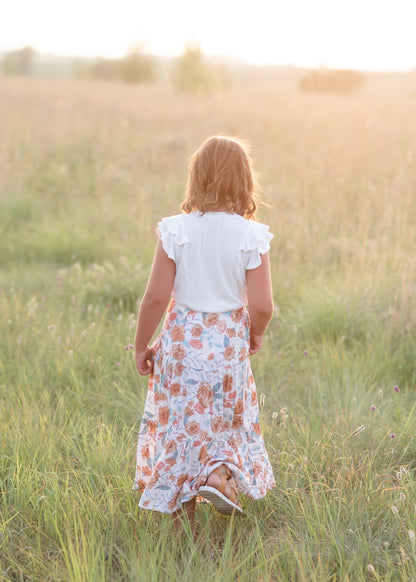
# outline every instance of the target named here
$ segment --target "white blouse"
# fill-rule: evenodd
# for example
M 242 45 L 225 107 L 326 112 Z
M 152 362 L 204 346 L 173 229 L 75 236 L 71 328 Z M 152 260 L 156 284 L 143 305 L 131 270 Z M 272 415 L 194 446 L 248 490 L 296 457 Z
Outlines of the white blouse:
M 173 297 L 176 303 L 196 311 L 207 312 L 221 312 L 238 309 L 247 303 L 246 280 L 246 269 L 256 269 L 261 263 L 260 255 L 269 252 L 270 241 L 273 237 L 266 225 L 246 219 L 237 214 L 222 212 L 207 212 L 203 214 L 196 211 L 189 214 L 182 214 L 164 218 L 158 225 L 158 233 L 165 251 L 170 259 L 174 260 L 176 267 L 176 274 L 173 289 Z

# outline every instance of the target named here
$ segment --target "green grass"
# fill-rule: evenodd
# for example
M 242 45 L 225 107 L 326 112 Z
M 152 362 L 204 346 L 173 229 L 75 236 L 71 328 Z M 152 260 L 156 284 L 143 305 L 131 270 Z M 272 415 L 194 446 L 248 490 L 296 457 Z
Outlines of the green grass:
M 71 83 L 8 80 L 4 95 L 20 96 L 0 103 L 5 122 L 0 187 L 0 580 L 137 581 L 317 581 L 412 580 L 416 578 L 416 507 L 415 467 L 416 385 L 415 281 L 416 165 L 410 152 L 416 152 L 415 101 L 285 95 L 251 90 L 230 93 L 219 100 L 172 94 L 168 88 L 105 86 Z M 244 134 L 253 141 L 270 208 L 262 208 L 259 215 L 275 233 L 271 254 L 275 301 L 279 307 L 268 329 L 265 346 L 252 362 L 261 403 L 261 424 L 278 486 L 259 502 L 243 500 L 244 516 L 229 520 L 200 505 L 197 517 L 199 537 L 195 544 L 186 532 L 179 541 L 173 539 L 169 517 L 137 510 L 138 495 L 131 490 L 136 442 L 147 386 L 135 370 L 132 349 L 138 302 L 145 288 L 155 244 L 154 228 L 160 218 L 178 211 L 186 177 L 186 160 L 204 137 L 217 132 Z

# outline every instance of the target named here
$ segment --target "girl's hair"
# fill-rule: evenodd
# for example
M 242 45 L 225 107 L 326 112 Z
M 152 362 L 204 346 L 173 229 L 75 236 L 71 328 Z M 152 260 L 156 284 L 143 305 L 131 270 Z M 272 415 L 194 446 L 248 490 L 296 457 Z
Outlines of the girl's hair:
M 187 214 L 193 211 L 198 210 L 203 213 L 221 208 L 250 219 L 255 219 L 256 204 L 257 196 L 255 192 L 259 186 L 253 169 L 248 144 L 239 139 L 229 137 L 213 136 L 204 141 L 190 159 L 188 179 L 185 199 L 181 205 L 181 210 Z

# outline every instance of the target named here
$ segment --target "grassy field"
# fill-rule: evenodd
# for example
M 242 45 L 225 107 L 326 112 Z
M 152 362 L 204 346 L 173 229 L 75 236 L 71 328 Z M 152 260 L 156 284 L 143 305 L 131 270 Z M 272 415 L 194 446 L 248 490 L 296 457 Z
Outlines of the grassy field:
M 416 399 L 416 101 L 412 99 L 300 95 L 240 88 L 215 99 L 177 94 L 167 87 L 4 79 L 0 80 L 0 142 L 0 580 L 69 581 L 311 581 L 416 580 Z M 144 290 L 155 243 L 154 226 L 161 217 L 178 212 L 186 178 L 187 158 L 205 137 L 215 133 L 237 134 L 251 139 L 268 206 L 261 209 L 259 219 L 269 224 L 275 236 L 271 254 L 276 311 L 263 351 L 251 359 L 261 400 L 261 422 L 278 486 L 263 501 L 243 501 L 245 514 L 233 522 L 200 506 L 198 513 L 200 536 L 196 545 L 185 535 L 180 544 L 172 542 L 169 519 L 137 510 L 137 495 L 131 491 L 136 441 L 146 390 L 145 380 L 136 374 L 131 350 L 138 300 Z

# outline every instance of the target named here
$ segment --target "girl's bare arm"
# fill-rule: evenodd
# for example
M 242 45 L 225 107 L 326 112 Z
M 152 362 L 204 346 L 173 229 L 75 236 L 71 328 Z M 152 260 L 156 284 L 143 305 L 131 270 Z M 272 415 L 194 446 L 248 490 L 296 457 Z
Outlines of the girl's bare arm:
M 261 265 L 255 269 L 246 271 L 246 277 L 248 304 L 248 310 L 251 322 L 250 337 L 250 356 L 256 353 L 261 349 L 264 333 L 272 317 L 274 309 L 271 283 L 269 259 L 269 253 L 261 255 Z
M 170 299 L 176 272 L 175 262 L 170 259 L 164 250 L 161 242 L 159 239 L 156 249 L 153 263 L 147 287 L 140 306 L 135 339 L 135 354 L 136 366 L 139 373 L 145 375 L 150 373 L 153 366 L 149 344 L 162 318 Z

